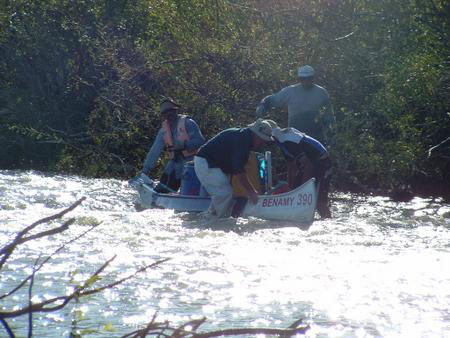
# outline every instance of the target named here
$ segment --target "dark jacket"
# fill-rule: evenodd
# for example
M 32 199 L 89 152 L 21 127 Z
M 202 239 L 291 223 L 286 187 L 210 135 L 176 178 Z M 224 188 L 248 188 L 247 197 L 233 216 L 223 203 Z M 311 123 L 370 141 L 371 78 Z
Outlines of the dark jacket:
M 252 131 L 248 128 L 229 128 L 219 133 L 203 145 L 198 151 L 197 156 L 201 157 L 206 159 L 210 168 L 219 168 L 226 174 L 233 174 L 233 175 L 246 172 L 244 168 L 248 160 L 249 154 L 252 149 Z

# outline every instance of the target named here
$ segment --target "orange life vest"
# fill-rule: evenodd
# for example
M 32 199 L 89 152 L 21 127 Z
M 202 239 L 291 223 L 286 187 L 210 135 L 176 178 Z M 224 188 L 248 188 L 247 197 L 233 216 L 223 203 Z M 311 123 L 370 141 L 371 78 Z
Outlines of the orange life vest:
M 178 115 L 177 127 L 177 140 L 181 142 L 185 141 L 190 140 L 190 138 L 186 130 L 186 121 L 187 115 Z M 172 133 L 169 124 L 167 120 L 163 120 L 162 126 L 164 133 L 164 142 L 167 147 L 173 147 L 173 142 Z M 196 154 L 197 150 L 190 151 L 186 150 L 182 150 L 182 153 L 185 158 Z M 174 152 L 170 150 L 169 154 L 169 158 L 172 159 L 174 158 Z

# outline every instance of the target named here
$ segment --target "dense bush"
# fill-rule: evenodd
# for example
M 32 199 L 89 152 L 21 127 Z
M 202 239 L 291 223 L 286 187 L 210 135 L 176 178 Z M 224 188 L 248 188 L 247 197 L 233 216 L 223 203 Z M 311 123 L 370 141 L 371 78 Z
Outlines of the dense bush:
M 0 138 L 4 146 L 0 149 L 1 166 L 70 171 L 86 175 L 130 177 L 138 171 L 159 127 L 158 104 L 162 96 L 171 96 L 183 105 L 187 113 L 195 118 L 207 138 L 227 127 L 247 124 L 253 120 L 255 107 L 263 97 L 296 81 L 296 67 L 306 63 L 313 65 L 318 73 L 317 82 L 329 90 L 336 113 L 335 143 L 331 147 L 335 165 L 335 186 L 339 188 L 374 188 L 386 191 L 401 186 L 422 189 L 437 181 L 433 193 L 443 193 L 448 187 L 450 167 L 449 65 L 450 3 L 442 0 L 375 1 L 363 0 L 330 1 L 326 0 L 218 1 L 201 0 L 197 1 L 180 0 L 46 1 L 19 0 L 0 4 Z M 272 111 L 270 116 L 281 124 L 286 124 L 286 111 Z

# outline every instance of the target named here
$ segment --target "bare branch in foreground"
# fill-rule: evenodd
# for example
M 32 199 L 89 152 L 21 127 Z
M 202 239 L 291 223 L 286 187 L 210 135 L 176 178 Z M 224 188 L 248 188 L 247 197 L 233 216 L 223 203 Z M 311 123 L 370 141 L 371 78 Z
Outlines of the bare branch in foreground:
M 35 261 L 32 272 L 12 290 L 0 296 L 0 300 L 6 298 L 29 283 L 27 292 L 28 300 L 26 305 L 18 309 L 0 311 L 0 323 L 10 338 L 16 337 L 13 331 L 6 320 L 8 318 L 15 318 L 28 315 L 28 338 L 33 335 L 33 314 L 55 312 L 62 309 L 73 300 L 79 302 L 79 298 L 99 293 L 107 289 L 111 289 L 133 278 L 138 274 L 169 260 L 170 258 L 162 259 L 138 269 L 121 279 L 101 286 L 93 287 L 102 279 L 101 275 L 116 257 L 115 255 L 104 263 L 79 285 L 75 286 L 71 292 L 63 296 L 59 296 L 36 303 L 32 303 L 33 293 L 33 287 L 35 283 L 37 274 L 45 264 L 68 245 L 81 238 L 98 226 L 97 224 L 60 246 L 52 253 L 41 261 L 42 252 Z M 288 337 L 298 334 L 303 334 L 309 329 L 308 325 L 299 327 L 303 320 L 297 320 L 286 329 L 264 328 L 237 328 L 198 333 L 200 326 L 207 322 L 205 318 L 191 320 L 177 327 L 172 326 L 168 321 L 156 322 L 156 313 L 143 328 L 122 336 L 122 338 L 140 338 L 151 336 L 178 338 L 202 338 L 232 336 L 255 335 L 262 334 L 283 337 Z M 27 227 L 19 233 L 11 243 L 0 249 L 1 260 L 0 271 L 16 247 L 26 242 L 64 232 L 75 220 L 71 219 L 56 228 L 25 237 L 26 234 L 40 224 L 58 219 L 79 205 L 86 198 L 82 198 L 68 208 L 57 214 L 40 220 Z M 73 326 L 71 330 L 77 330 Z
M 136 338 L 147 337 L 147 335 L 155 335 L 159 337 L 184 338 L 205 338 L 231 336 L 256 335 L 264 335 L 277 336 L 285 338 L 300 334 L 304 334 L 310 328 L 309 325 L 300 326 L 298 325 L 304 321 L 301 319 L 297 320 L 286 329 L 262 328 L 238 328 L 219 330 L 201 333 L 196 333 L 200 326 L 206 322 L 206 318 L 196 319 L 183 324 L 177 328 L 170 327 L 168 322 L 160 323 L 156 322 L 156 313 L 150 322 L 146 326 L 146 327 L 123 336 L 120 338 Z
M 70 220 L 68 221 L 58 228 L 51 230 L 50 233 L 46 232 L 42 232 L 38 234 L 31 236 L 27 238 L 23 238 L 25 235 L 36 227 L 41 224 L 46 223 L 62 218 L 66 214 L 74 209 L 83 202 L 87 198 L 83 197 L 77 201 L 69 207 L 59 213 L 42 219 L 32 224 L 24 229 L 18 233 L 13 241 L 9 244 L 0 249 L 0 270 L 17 246 L 31 240 L 48 236 L 48 235 L 53 234 L 60 233 L 66 230 L 74 222 Z

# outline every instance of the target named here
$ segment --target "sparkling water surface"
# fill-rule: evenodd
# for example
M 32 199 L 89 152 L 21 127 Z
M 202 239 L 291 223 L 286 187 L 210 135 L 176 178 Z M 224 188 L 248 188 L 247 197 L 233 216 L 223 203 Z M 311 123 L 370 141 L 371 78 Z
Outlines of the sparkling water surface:
M 127 276 L 139 268 L 165 258 L 171 259 L 115 288 L 71 304 L 61 311 L 34 315 L 34 337 L 68 337 L 75 309 L 84 314 L 77 327 L 98 330 L 84 337 L 109 337 L 120 336 L 144 325 L 156 314 L 159 321 L 169 320 L 175 327 L 195 318 L 207 317 L 202 330 L 248 327 L 286 328 L 301 317 L 311 327 L 305 337 L 450 337 L 450 206 L 439 200 L 416 198 L 406 203 L 395 203 L 384 197 L 372 196 L 357 196 L 339 193 L 332 196 L 334 218 L 326 221 L 316 220 L 307 231 L 293 223 L 283 223 L 252 218 L 215 221 L 197 215 L 158 209 L 137 212 L 134 207 L 136 194 L 126 181 L 46 174 L 30 171 L 0 171 L 0 246 L 9 243 L 20 230 L 42 218 L 56 214 L 84 196 L 87 200 L 60 221 L 39 225 L 33 233 L 56 227 L 73 217 L 76 221 L 65 233 L 30 242 L 16 250 L 0 273 L 0 295 L 8 292 L 28 274 L 39 257 L 44 258 L 65 243 L 97 224 L 96 228 L 55 255 L 35 276 L 32 301 L 37 301 L 69 292 L 70 285 L 82 281 L 102 266 L 105 261 L 117 255 L 98 283 L 104 284 Z M 28 302 L 27 287 L 25 291 L 0 301 L 1 311 L 19 308 Z M 27 335 L 27 318 L 7 321 L 19 336 Z M 7 337 L 6 333 L 0 325 L 0 337 Z M 113 330 L 105 334 L 105 326 Z

